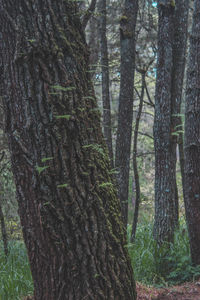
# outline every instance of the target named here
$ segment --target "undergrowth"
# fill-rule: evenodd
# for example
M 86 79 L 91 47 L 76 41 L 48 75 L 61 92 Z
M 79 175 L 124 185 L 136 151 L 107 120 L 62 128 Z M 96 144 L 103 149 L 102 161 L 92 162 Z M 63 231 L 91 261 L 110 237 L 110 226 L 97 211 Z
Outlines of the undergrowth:
M 13 241 L 9 243 L 9 254 L 7 260 L 4 255 L 3 251 L 2 242 L 0 245 L 0 300 L 21 300 L 23 296 L 33 294 L 33 288 L 32 279 L 24 243 L 19 241 Z
M 181 219 L 179 228 L 175 234 L 174 244 L 169 247 L 168 254 L 165 259 L 170 271 L 169 272 L 165 272 L 159 268 L 162 262 L 162 249 L 161 251 L 156 248 L 156 244 L 153 238 L 153 224 L 147 220 L 143 219 L 143 223 L 139 224 L 137 229 L 136 238 L 134 244 L 128 243 L 128 247 L 132 262 L 136 281 L 142 282 L 147 285 L 153 285 L 158 287 L 179 284 L 188 281 L 197 280 L 200 276 L 200 266 L 194 267 L 191 262 L 189 250 L 189 243 L 186 225 L 184 220 Z M 3 251 L 2 243 L 0 243 L 0 300 L 21 300 L 26 295 L 33 294 L 33 288 L 32 279 L 24 243 L 19 241 L 13 241 L 9 243 L 9 255 L 6 261 Z M 128 231 L 128 237 L 130 240 L 130 233 L 131 229 L 129 226 Z
M 186 222 L 181 218 L 179 228 L 175 231 L 174 244 L 169 244 L 167 255 L 165 255 L 165 264 L 169 267 L 162 271 L 159 267 L 163 262 L 163 253 L 166 249 L 157 249 L 155 240 L 153 238 L 153 222 L 149 223 L 147 220 L 138 226 L 136 237 L 134 244 L 129 243 L 128 246 L 134 271 L 136 281 L 142 282 L 148 285 L 154 285 L 158 287 L 163 286 L 167 286 L 184 283 L 182 282 L 197 280 L 200 276 L 200 266 L 193 267 L 190 257 L 189 241 L 188 236 Z M 128 228 L 128 238 L 130 241 L 130 228 Z M 165 271 L 168 269 L 168 272 Z

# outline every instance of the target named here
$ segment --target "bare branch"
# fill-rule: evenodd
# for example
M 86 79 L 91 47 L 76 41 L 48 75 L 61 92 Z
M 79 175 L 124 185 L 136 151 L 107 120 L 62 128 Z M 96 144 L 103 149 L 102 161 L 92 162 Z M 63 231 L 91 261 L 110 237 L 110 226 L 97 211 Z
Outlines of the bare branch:
M 82 26 L 85 31 L 85 29 L 91 16 L 95 9 L 97 0 L 92 0 L 90 5 L 83 18 L 82 22 Z

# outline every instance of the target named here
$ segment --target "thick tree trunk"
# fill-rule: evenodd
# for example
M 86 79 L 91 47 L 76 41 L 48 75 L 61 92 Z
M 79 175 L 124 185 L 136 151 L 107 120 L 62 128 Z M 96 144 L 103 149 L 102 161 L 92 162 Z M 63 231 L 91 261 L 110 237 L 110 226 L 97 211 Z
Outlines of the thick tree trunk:
M 134 81 L 135 59 L 135 30 L 137 17 L 138 5 L 138 0 L 125 0 L 124 11 L 120 21 L 120 37 L 121 57 L 120 80 L 120 93 L 119 98 L 118 121 L 117 135 L 116 146 L 116 153 L 115 166 L 118 170 L 118 176 L 117 174 L 118 184 L 119 196 L 121 204 L 123 218 L 125 226 L 127 225 L 128 211 L 128 201 L 129 179 L 130 155 L 131 143 L 132 131 L 133 109 L 133 87 Z
M 172 148 L 172 138 L 171 125 L 172 111 L 171 96 L 172 82 L 173 60 L 174 22 L 174 13 L 175 7 L 171 5 L 171 1 L 160 1 L 158 7 L 159 18 L 158 25 L 158 48 L 157 71 L 157 75 L 155 101 L 154 137 L 155 157 L 155 213 L 154 236 L 159 245 L 165 241 L 168 242 L 173 242 L 173 236 L 176 223 L 176 188 L 174 183 L 176 182 L 176 154 Z
M 194 6 L 193 19 L 192 32 L 190 38 L 190 49 L 187 73 L 186 101 L 185 120 L 185 192 L 186 214 L 187 222 L 188 226 L 190 243 L 192 262 L 196 265 L 200 265 L 200 230 L 199 232 L 200 224 L 200 140 L 199 142 L 200 133 L 200 74 L 199 70 L 200 66 L 200 1 L 196 0 Z
M 103 113 L 103 126 L 104 134 L 109 153 L 112 168 L 114 168 L 113 161 L 113 156 L 112 135 L 111 114 L 110 100 L 109 83 L 109 70 L 108 51 L 107 42 L 106 29 L 107 19 L 106 0 L 99 0 L 99 11 L 100 15 L 99 20 L 100 45 L 101 57 L 102 82 L 102 91 Z
M 35 289 L 34 296 L 36 300 L 89 299 L 136 299 L 132 270 L 128 256 L 124 228 L 121 220 L 119 204 L 109 171 L 109 162 L 100 126 L 100 119 L 88 70 L 88 53 L 74 1 L 33 0 L 19 0 L 16 5 L 10 0 L 0 0 L 0 49 L 2 56 L 0 63 L 1 71 L 1 91 L 4 98 L 4 106 L 6 118 L 6 127 L 16 185 L 19 210 L 25 242 L 27 247 Z

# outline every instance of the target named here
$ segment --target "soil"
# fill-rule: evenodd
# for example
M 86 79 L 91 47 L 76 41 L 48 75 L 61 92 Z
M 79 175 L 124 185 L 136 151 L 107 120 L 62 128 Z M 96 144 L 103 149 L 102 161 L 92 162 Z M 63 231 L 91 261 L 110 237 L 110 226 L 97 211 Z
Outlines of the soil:
M 152 287 L 148 287 L 142 284 L 138 283 L 136 284 L 137 288 L 137 300 L 200 300 L 200 281 L 196 282 L 190 282 L 177 286 L 172 286 L 168 288 L 160 288 L 160 289 Z M 26 296 L 28 297 L 23 298 L 23 300 L 33 300 L 35 299 L 31 296 Z
M 139 283 L 137 283 L 137 300 L 200 300 L 200 281 L 198 282 L 193 282 L 185 283 L 181 285 L 177 286 L 172 286 L 168 288 L 163 288 L 159 289 L 151 287 L 147 287 Z

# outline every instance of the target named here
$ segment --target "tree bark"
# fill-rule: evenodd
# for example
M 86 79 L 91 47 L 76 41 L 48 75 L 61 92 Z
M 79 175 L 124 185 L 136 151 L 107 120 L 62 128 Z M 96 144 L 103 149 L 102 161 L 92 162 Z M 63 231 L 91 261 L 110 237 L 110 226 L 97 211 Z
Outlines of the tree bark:
M 158 27 L 158 47 L 157 70 L 157 74 L 155 100 L 154 138 L 155 156 L 155 212 L 154 237 L 159 245 L 165 242 L 173 242 L 174 231 L 176 224 L 176 209 L 175 205 L 176 201 L 176 190 L 175 186 L 176 178 L 176 154 L 172 148 L 172 136 L 171 127 L 172 109 L 171 96 L 172 82 L 173 60 L 174 25 L 174 15 L 175 7 L 171 5 L 171 1 L 160 1 L 158 4 L 158 12 L 159 16 Z
M 31 0 L 19 0 L 16 5 L 10 0 L 0 0 L 0 49 L 2 57 L 0 59 L 1 76 L 0 81 L 6 119 L 5 124 L 11 154 L 12 166 L 15 179 L 19 209 L 25 243 L 27 248 L 34 284 L 34 300 L 89 299 L 136 299 L 136 294 L 132 270 L 126 247 L 125 231 L 121 219 L 119 202 L 111 178 L 108 156 L 100 126 L 100 118 L 91 82 L 88 61 L 88 53 L 76 6 L 75 1 Z
M 120 43 L 121 55 L 120 78 L 120 93 L 119 97 L 118 120 L 117 134 L 116 145 L 116 153 L 115 166 L 118 171 L 117 179 L 118 183 L 118 191 L 121 204 L 122 213 L 123 219 L 125 226 L 127 225 L 128 213 L 128 202 L 129 180 L 130 156 L 131 143 L 132 131 L 133 109 L 133 86 L 134 82 L 135 60 L 135 30 L 137 17 L 138 5 L 138 0 L 125 0 L 124 11 L 120 21 Z
M 171 91 L 172 119 L 172 155 L 176 155 L 177 144 L 179 147 L 180 161 L 182 182 L 183 192 L 184 197 L 184 159 L 182 156 L 182 149 L 181 149 L 183 142 L 183 133 L 181 113 L 182 94 L 183 88 L 183 83 L 185 68 L 187 41 L 188 22 L 189 2 L 188 0 L 176 0 L 175 7 L 174 22 L 174 31 L 173 54 L 172 82 Z M 178 226 L 179 214 L 178 192 L 177 185 L 176 181 L 174 182 L 176 191 L 175 204 L 175 220 L 176 226 Z
M 131 237 L 131 242 L 134 242 L 135 238 L 138 220 L 139 209 L 140 199 L 140 183 L 138 170 L 137 163 L 137 145 L 139 125 L 143 107 L 144 94 L 145 88 L 145 79 L 146 73 L 144 70 L 142 73 L 141 71 L 142 83 L 140 98 L 139 107 L 136 119 L 136 121 L 134 133 L 133 154 L 133 166 L 135 185 L 135 189 L 136 193 L 135 202 L 134 212 L 132 228 Z
M 3 242 L 5 257 L 9 256 L 8 255 L 8 239 L 6 229 L 4 216 L 1 203 L 0 204 L 0 217 L 1 227 L 1 231 Z
M 194 6 L 192 31 L 190 38 L 190 46 L 189 59 L 187 73 L 186 99 L 185 120 L 185 193 L 186 215 L 188 227 L 192 262 L 196 265 L 200 265 L 200 235 L 199 231 L 200 223 L 200 170 L 200 144 L 199 140 L 200 132 L 200 74 L 199 70 L 200 66 L 200 2 L 196 0 Z
M 101 59 L 102 82 L 102 91 L 103 113 L 103 126 L 104 134 L 109 153 L 112 168 L 114 168 L 113 161 L 113 156 L 112 135 L 111 114 L 110 100 L 109 81 L 109 68 L 108 51 L 107 42 L 106 29 L 107 19 L 106 0 L 100 0 L 99 3 L 99 11 L 100 15 L 99 20 L 100 43 Z

